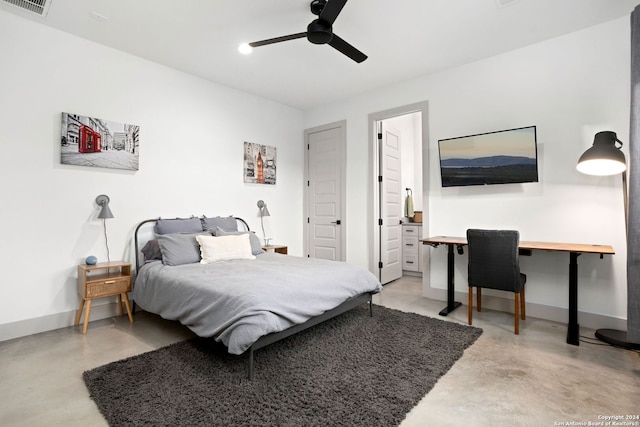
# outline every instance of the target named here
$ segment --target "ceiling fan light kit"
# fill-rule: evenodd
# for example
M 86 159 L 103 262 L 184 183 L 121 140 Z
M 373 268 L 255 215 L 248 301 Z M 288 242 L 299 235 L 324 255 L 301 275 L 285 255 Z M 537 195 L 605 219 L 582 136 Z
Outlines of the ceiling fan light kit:
M 367 59 L 366 55 L 335 34 L 332 27 L 334 22 L 347 2 L 347 0 L 312 0 L 310 6 L 311 12 L 319 17 L 308 24 L 306 32 L 298 33 L 254 42 L 239 46 L 240 53 L 250 53 L 252 48 L 305 37 L 313 44 L 327 44 L 350 58 L 356 62 L 360 63 Z
M 247 55 L 251 53 L 253 49 L 248 43 L 244 43 L 240 45 L 239 44 L 238 51 L 241 53 Z

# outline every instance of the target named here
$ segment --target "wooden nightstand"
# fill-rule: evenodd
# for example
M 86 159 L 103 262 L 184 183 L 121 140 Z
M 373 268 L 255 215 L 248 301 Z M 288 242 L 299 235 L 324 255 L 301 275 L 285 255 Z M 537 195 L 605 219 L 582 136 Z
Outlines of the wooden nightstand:
M 283 254 L 288 254 L 288 246 L 284 245 L 270 245 L 268 246 L 263 246 L 262 249 L 267 252 L 273 252 Z
M 75 321 L 76 326 L 79 324 L 85 301 L 87 302 L 82 333 L 86 334 L 89 319 L 92 300 L 96 298 L 100 298 L 117 295 L 120 315 L 123 315 L 122 300 L 124 300 L 130 322 L 134 322 L 127 293 L 131 291 L 131 264 L 124 262 L 108 262 L 106 263 L 98 263 L 94 265 L 88 265 L 84 264 L 78 265 L 78 292 L 81 298 Z

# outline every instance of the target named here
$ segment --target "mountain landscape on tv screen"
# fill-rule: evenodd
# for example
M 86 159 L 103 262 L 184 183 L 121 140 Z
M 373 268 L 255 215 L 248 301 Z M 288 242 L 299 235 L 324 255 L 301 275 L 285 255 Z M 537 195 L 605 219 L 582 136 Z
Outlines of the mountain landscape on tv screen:
M 537 159 L 520 156 L 513 156 L 497 155 L 499 156 L 494 156 L 475 158 L 470 159 L 456 158 L 447 159 L 441 161 L 441 167 L 445 168 L 452 167 L 458 168 L 469 167 L 490 167 L 516 165 L 520 164 L 523 165 L 535 165 Z
M 536 159 L 520 156 L 508 156 L 501 155 L 497 156 L 493 156 L 469 159 L 456 158 L 441 160 L 441 174 L 443 187 L 478 185 L 534 182 L 538 182 L 537 163 Z

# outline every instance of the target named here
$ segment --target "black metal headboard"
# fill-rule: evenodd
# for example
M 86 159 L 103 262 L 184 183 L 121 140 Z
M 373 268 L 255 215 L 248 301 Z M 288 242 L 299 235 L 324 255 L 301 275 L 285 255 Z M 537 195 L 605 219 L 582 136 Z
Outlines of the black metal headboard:
M 136 267 L 136 273 L 141 265 L 144 263 L 144 257 L 141 250 L 147 242 L 155 238 L 155 224 L 161 219 L 159 218 L 145 220 L 139 223 L 135 230 L 134 236 Z M 238 222 L 238 231 L 251 231 L 246 221 L 238 217 L 232 217 Z M 187 218 L 175 218 L 178 219 L 188 219 L 193 217 Z

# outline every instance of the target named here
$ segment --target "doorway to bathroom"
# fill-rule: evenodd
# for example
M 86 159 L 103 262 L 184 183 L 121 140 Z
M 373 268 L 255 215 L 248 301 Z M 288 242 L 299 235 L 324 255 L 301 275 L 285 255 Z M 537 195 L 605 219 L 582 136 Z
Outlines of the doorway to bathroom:
M 422 248 L 418 241 L 426 232 L 422 218 L 428 218 L 428 211 L 423 195 L 423 189 L 428 178 L 427 102 L 423 102 L 369 115 L 370 136 L 371 182 L 370 231 L 370 267 L 384 285 L 405 275 L 421 275 L 426 265 Z

